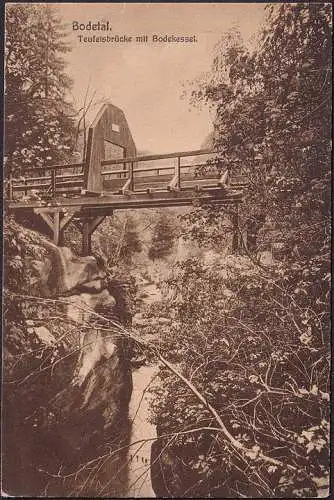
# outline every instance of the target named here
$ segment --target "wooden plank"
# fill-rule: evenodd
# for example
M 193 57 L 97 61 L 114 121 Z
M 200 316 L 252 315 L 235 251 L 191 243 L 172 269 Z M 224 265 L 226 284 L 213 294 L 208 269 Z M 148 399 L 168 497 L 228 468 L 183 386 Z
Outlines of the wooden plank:
M 50 187 L 50 183 L 47 183 L 43 184 L 34 184 L 26 185 L 22 184 L 18 186 L 14 186 L 13 189 L 14 193 L 16 191 L 22 191 L 40 189 L 38 190 L 44 189 L 45 191 Z
M 51 175 L 46 175 L 48 176 L 36 177 L 24 177 L 24 179 L 20 178 L 12 178 L 13 182 L 17 182 L 19 183 L 24 181 L 25 182 L 39 182 L 45 180 L 51 181 Z M 66 174 L 62 175 L 62 174 L 56 176 L 56 179 L 65 180 L 69 180 L 77 178 L 82 178 L 84 174 L 82 173 L 78 173 L 80 174 Z
M 13 178 L 13 182 L 20 182 L 27 181 L 25 182 L 35 181 L 37 182 L 45 180 L 51 181 L 51 175 L 46 175 L 48 176 L 36 177 L 24 177 L 24 180 L 21 176 L 21 178 Z
M 199 150 L 187 151 L 173 153 L 150 155 L 129 157 L 120 159 L 110 160 L 105 160 L 100 163 L 104 166 L 107 165 L 116 165 L 122 163 L 146 161 L 172 158 L 194 156 L 213 154 L 216 154 L 216 151 L 209 149 L 203 149 Z
M 101 172 L 101 176 L 112 175 L 127 174 L 129 171 L 129 169 L 119 169 L 117 170 L 113 170 Z
M 144 186 L 157 188 L 157 185 L 164 186 L 166 190 L 169 183 L 170 184 L 171 179 L 171 175 L 158 175 L 160 176 L 155 176 L 135 177 L 135 183 L 136 189 Z M 181 177 L 182 186 L 189 186 L 191 182 L 201 183 L 218 186 L 220 180 L 218 176 L 207 176 L 197 177 L 192 173 L 187 174 L 182 174 Z M 103 188 L 106 192 L 107 190 L 116 191 L 122 188 L 124 180 L 119 179 L 104 179 L 103 184 Z M 232 178 L 230 185 L 232 186 L 237 185 Z M 217 181 L 214 184 L 213 180 Z
M 68 214 L 63 216 L 60 221 L 60 231 L 64 231 L 73 219 L 76 214 L 77 214 L 77 210 L 75 209 Z
M 90 255 L 91 253 L 91 234 L 89 231 L 89 222 L 83 222 L 82 227 L 82 254 L 83 256 Z
M 195 180 L 193 181 L 204 180 L 210 180 L 215 179 L 218 185 L 220 178 L 220 173 L 214 174 L 199 175 L 193 172 L 185 173 L 181 174 L 181 181 L 188 181 Z M 169 174 L 165 174 L 157 176 L 136 176 L 135 178 L 136 184 L 141 183 L 147 183 L 164 182 L 167 184 L 170 182 L 171 176 L 173 173 Z M 235 184 L 240 183 L 246 184 L 244 179 L 236 178 L 231 177 L 231 185 Z M 117 179 L 110 179 L 103 182 L 112 182 L 117 181 Z
M 63 170 L 67 168 L 73 168 L 80 167 L 83 169 L 87 166 L 85 162 L 81 163 L 77 163 L 63 164 L 50 166 L 34 167 L 26 169 L 25 172 L 35 172 L 48 170 L 52 171 L 53 170 Z
M 94 234 L 93 233 L 102 222 L 104 221 L 105 217 L 104 215 L 100 215 L 96 217 L 91 221 L 89 223 L 89 230 L 90 234 Z
M 135 169 L 134 173 L 150 172 L 154 171 L 157 172 L 157 176 L 160 176 L 159 171 L 164 170 L 169 170 L 174 171 L 175 169 L 173 165 L 163 165 L 159 166 L 158 165 L 151 167 L 147 167 L 139 168 Z
M 13 189 L 15 191 L 25 191 L 38 189 L 39 191 L 44 190 L 46 191 L 50 186 L 50 183 L 45 183 L 41 184 L 26 184 L 28 185 L 23 184 L 14 186 Z M 59 188 L 70 187 L 68 188 L 82 186 L 82 181 L 78 180 L 79 181 L 65 181 L 57 182 L 56 185 L 56 190 L 57 192 Z
M 125 195 L 125 194 L 130 192 L 131 191 L 130 186 L 131 188 L 131 180 L 129 177 L 126 182 L 121 189 L 122 194 Z
M 53 237 L 53 242 L 57 245 L 59 245 L 61 242 L 62 231 L 60 229 L 60 212 L 58 211 L 54 213 L 54 218 Z
M 177 181 L 176 188 L 179 189 L 181 188 L 181 159 L 182 158 L 178 157 L 177 162 L 176 171 L 177 177 Z
M 187 204 L 192 204 L 194 197 L 193 189 L 187 191 L 182 189 L 180 192 L 152 192 L 149 197 L 146 193 L 133 193 L 131 199 L 121 195 L 114 195 L 106 194 L 103 196 L 82 197 L 66 198 L 67 199 L 59 198 L 53 199 L 49 202 L 51 206 L 57 206 L 61 203 L 63 207 L 85 207 L 85 209 L 103 207 L 111 209 L 122 208 L 143 208 L 147 206 L 175 206 Z M 211 202 L 219 201 L 228 203 L 241 200 L 242 198 L 242 191 L 229 192 L 224 194 L 220 188 L 207 189 L 199 198 L 204 201 Z M 22 209 L 32 207 L 42 207 L 44 202 L 35 201 L 9 202 L 8 205 L 9 209 Z
M 179 182 L 179 178 L 178 173 L 175 173 L 174 177 L 173 178 L 169 184 L 168 183 L 167 190 L 171 191 L 175 191 L 179 190 L 179 185 L 178 187 Z
M 101 162 L 104 156 L 104 151 L 103 132 L 101 129 L 101 125 L 97 128 L 89 129 L 90 136 L 89 137 L 91 143 L 90 150 L 90 155 L 88 161 L 88 168 L 86 169 L 87 179 L 87 184 L 84 185 L 88 190 L 95 191 L 102 191 Z
M 13 198 L 13 181 L 12 174 L 9 174 L 8 179 L 8 195 L 10 202 Z
M 54 204 L 55 209 L 61 201 L 64 207 L 76 207 L 85 208 L 85 210 L 94 209 L 103 207 L 110 210 L 123 207 L 127 208 L 131 206 L 144 207 L 146 203 L 151 204 L 162 204 L 169 203 L 174 205 L 178 203 L 187 203 L 194 198 L 193 193 L 186 193 L 182 191 L 178 193 L 151 193 L 149 198 L 146 193 L 132 195 L 134 196 L 131 199 L 119 196 L 106 196 L 102 198 L 84 198 L 80 197 L 62 200 L 58 199 L 49 201 Z M 220 188 L 218 194 L 213 189 L 211 193 L 203 193 L 200 199 L 210 201 L 223 201 L 232 202 L 242 200 L 242 192 L 222 196 Z M 35 201 L 28 202 L 14 202 L 8 203 L 8 208 L 18 210 L 22 209 L 37 208 L 41 207 L 43 202 Z
M 228 184 L 229 178 L 229 173 L 227 169 L 222 175 L 218 183 L 222 188 L 226 188 Z
M 172 189 L 164 183 L 148 183 L 144 184 L 140 183 L 136 188 L 134 192 L 135 193 L 143 192 L 149 189 L 156 191 L 168 192 L 173 191 L 190 191 L 196 189 L 196 186 L 199 186 L 203 189 L 214 189 L 218 187 L 221 189 L 221 187 L 218 182 L 214 183 L 206 180 L 194 180 L 192 181 L 182 182 L 182 189 Z M 113 185 L 105 184 L 104 187 L 104 193 L 115 194 L 119 193 L 117 186 Z M 239 188 L 239 186 L 230 186 L 229 189 L 234 190 Z
M 61 178 L 57 176 L 56 179 L 56 185 L 59 186 L 65 185 L 76 184 L 82 183 L 82 179 L 79 179 L 68 177 Z M 26 184 L 18 184 L 13 187 L 18 188 L 20 188 L 34 186 L 32 187 L 49 186 L 51 182 L 44 182 L 46 183 Z M 52 177 L 49 177 L 48 181 L 52 181 Z
M 131 191 L 133 191 L 135 187 L 134 184 L 134 162 L 132 162 L 130 163 L 129 174 L 129 178 L 130 182 L 129 189 Z
M 61 204 L 65 207 L 72 203 L 71 200 L 78 199 L 78 195 L 84 196 L 84 201 L 78 204 L 86 205 L 88 199 L 95 198 L 97 197 L 103 200 L 107 196 L 112 196 L 116 200 L 122 198 L 123 194 L 117 191 L 100 193 L 94 192 L 86 192 L 78 187 L 79 188 L 65 189 L 58 189 L 56 198 L 60 204 Z M 168 191 L 164 185 L 160 191 L 157 185 L 157 189 L 153 190 L 151 185 L 147 186 L 143 185 L 142 189 L 138 189 L 130 195 L 130 196 L 147 194 L 149 193 L 158 196 L 164 196 L 168 194 L 174 194 L 176 192 Z M 40 206 L 37 201 L 29 200 L 21 201 L 19 198 L 15 201 L 9 201 L 9 205 L 17 207 L 29 206 L 33 207 Z M 191 196 L 194 190 L 194 186 L 192 183 L 190 187 L 186 185 L 182 187 L 182 193 Z M 232 196 L 239 192 L 242 197 L 242 186 L 230 187 L 229 190 Z M 216 185 L 205 185 L 203 191 L 210 193 L 218 188 Z M 49 204 L 53 202 L 53 197 L 45 195 L 45 192 L 40 192 L 36 189 L 36 193 L 49 200 Z
M 52 218 L 53 217 L 50 217 L 49 213 L 46 212 L 41 210 L 35 209 L 34 208 L 34 213 L 35 213 L 41 217 L 52 231 L 53 231 L 54 222 Z
M 145 201 L 140 201 L 131 199 L 123 200 L 120 202 L 116 202 L 106 208 L 115 210 L 142 209 L 172 207 L 182 207 L 195 205 L 194 203 L 202 205 L 217 205 L 228 206 L 242 202 L 242 196 L 231 199 L 226 199 L 222 198 L 220 199 L 201 195 L 196 197 L 191 197 L 183 199 L 179 199 L 177 198 L 169 200 L 163 199 L 156 199 L 153 194 L 150 200 L 147 195 Z M 16 205 L 15 207 L 11 206 L 11 210 L 17 211 L 25 213 L 31 208 L 27 205 L 21 206 Z
M 90 165 L 92 156 L 93 142 L 93 134 L 94 130 L 91 126 L 88 131 L 87 144 L 85 156 L 85 162 L 87 166 L 84 170 L 84 188 L 87 190 L 90 177 Z
M 62 180 L 79 178 L 82 179 L 84 175 L 83 173 L 73 174 L 69 174 L 65 173 L 67 174 L 61 174 L 56 176 L 57 181 L 58 179 Z
M 59 209 L 53 209 L 48 207 L 43 209 L 34 209 L 34 213 L 40 216 L 46 223 L 50 229 L 52 233 L 53 237 L 53 242 L 57 245 L 61 244 L 62 240 L 63 232 L 60 223 L 61 214 Z
M 93 233 L 97 228 L 101 224 L 105 218 L 105 215 L 100 215 L 90 220 L 83 220 L 81 225 L 76 226 L 81 229 L 82 234 L 82 255 L 90 255 L 92 250 L 91 243 L 91 237 Z

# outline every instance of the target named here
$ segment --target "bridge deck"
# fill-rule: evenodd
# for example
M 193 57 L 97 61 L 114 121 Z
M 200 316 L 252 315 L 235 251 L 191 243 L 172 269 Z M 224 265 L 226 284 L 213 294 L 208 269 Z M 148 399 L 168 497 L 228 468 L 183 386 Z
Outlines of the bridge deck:
M 92 196 L 82 195 L 69 198 L 58 197 L 48 200 L 32 199 L 28 200 L 12 201 L 8 203 L 9 210 L 25 210 L 35 208 L 47 207 L 51 210 L 53 208 L 61 211 L 71 207 L 79 209 L 98 209 L 102 214 L 103 208 L 108 212 L 116 209 L 151 208 L 194 205 L 197 202 L 201 203 L 226 204 L 234 203 L 242 201 L 242 192 L 239 190 L 232 190 L 228 193 L 219 188 L 208 188 L 203 192 L 199 191 L 195 193 L 193 189 L 184 189 L 178 192 L 160 191 L 156 191 L 151 193 L 141 192 L 132 193 L 127 195 L 117 195 L 108 193 L 104 193 L 99 196 Z

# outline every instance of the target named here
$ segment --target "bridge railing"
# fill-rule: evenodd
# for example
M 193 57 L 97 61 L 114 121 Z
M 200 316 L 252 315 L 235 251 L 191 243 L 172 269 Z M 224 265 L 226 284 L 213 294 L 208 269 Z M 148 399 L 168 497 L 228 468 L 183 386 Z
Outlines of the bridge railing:
M 126 181 L 122 188 L 122 192 L 134 191 L 136 186 L 136 174 L 155 172 L 158 177 L 162 172 L 172 171 L 172 177 L 167 186 L 167 190 L 180 190 L 182 186 L 182 170 L 189 169 L 195 170 L 208 166 L 207 162 L 186 164 L 182 164 L 182 159 L 192 157 L 213 155 L 217 153 L 210 149 L 201 149 L 201 150 L 152 155 L 129 157 L 117 159 L 105 160 L 101 162 L 102 167 L 111 166 L 123 165 L 123 168 L 113 170 L 105 170 L 100 173 L 104 177 L 117 176 L 122 177 L 127 176 L 123 179 Z M 175 159 L 177 160 L 175 166 L 168 164 L 164 165 L 144 166 L 139 166 L 141 162 Z M 219 170 L 217 169 L 215 176 L 219 176 Z M 219 178 L 217 184 L 219 185 L 221 178 Z
M 102 178 L 108 177 L 111 185 L 111 191 L 122 194 L 141 191 L 149 192 L 159 184 L 163 184 L 163 190 L 176 191 L 194 187 L 200 189 L 200 181 L 204 182 L 212 178 L 215 187 L 226 187 L 230 180 L 228 171 L 217 157 L 217 152 L 210 149 L 198 150 L 152 155 L 126 157 L 101 161 L 101 174 Z M 26 195 L 33 190 L 40 194 L 53 197 L 59 194 L 89 194 L 85 188 L 85 175 L 88 167 L 86 162 L 31 168 L 26 172 L 31 175 L 17 178 L 10 177 L 8 181 L 9 185 L 9 199 L 12 200 L 14 193 L 22 193 Z M 150 165 L 150 161 L 172 160 L 176 160 L 175 164 L 171 163 Z M 193 157 L 195 159 L 182 164 L 182 160 Z M 120 168 L 103 170 L 103 167 L 120 167 Z M 142 174 L 154 172 L 155 175 L 142 176 Z M 194 186 L 196 178 L 199 182 Z
M 64 192 L 74 190 L 81 190 L 83 186 L 84 172 L 87 163 L 73 163 L 71 164 L 55 165 L 51 166 L 37 167 L 26 170 L 26 173 L 31 175 L 26 176 L 14 177 L 10 175 L 8 179 L 8 194 L 9 200 L 12 200 L 15 192 L 22 192 L 26 195 L 32 190 L 53 196 L 54 196 L 60 191 Z M 79 170 L 79 172 L 63 172 L 70 169 Z M 44 173 L 50 171 L 49 175 Z M 42 171 L 42 175 L 37 175 Z

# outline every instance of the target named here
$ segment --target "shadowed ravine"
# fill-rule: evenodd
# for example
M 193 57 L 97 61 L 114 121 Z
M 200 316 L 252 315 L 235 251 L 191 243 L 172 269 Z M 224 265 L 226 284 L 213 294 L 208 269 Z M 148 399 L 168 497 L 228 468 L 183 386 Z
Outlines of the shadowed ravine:
M 107 287 L 104 269 L 100 268 L 94 257 L 77 257 L 68 248 L 59 248 L 48 241 L 23 228 L 16 227 L 13 233 L 35 238 L 34 254 L 26 256 L 22 280 L 28 280 L 25 293 L 8 295 L 6 305 L 8 310 L 3 393 L 4 402 L 3 429 L 5 459 L 3 463 L 3 493 L 13 496 L 55 496 L 132 497 L 154 496 L 150 484 L 150 443 L 132 447 L 129 443 L 154 436 L 155 430 L 148 421 L 149 402 L 142 396 L 154 373 L 155 367 L 131 368 L 131 345 L 114 329 L 110 329 L 108 317 L 121 321 L 115 314 L 117 301 Z

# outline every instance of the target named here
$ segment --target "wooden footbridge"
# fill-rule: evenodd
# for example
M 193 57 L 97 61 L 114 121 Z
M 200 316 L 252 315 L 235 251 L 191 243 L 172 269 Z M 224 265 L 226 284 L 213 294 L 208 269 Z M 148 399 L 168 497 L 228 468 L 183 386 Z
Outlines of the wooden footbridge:
M 89 129 L 84 163 L 68 164 L 33 168 L 23 177 L 8 179 L 8 199 L 7 208 L 9 212 L 42 219 L 47 225 L 53 236 L 54 244 L 62 245 L 64 231 L 70 223 L 74 223 L 82 232 L 83 255 L 91 254 L 91 235 L 107 215 L 113 215 L 113 210 L 198 205 L 202 204 L 237 205 L 242 201 L 243 189 L 246 182 L 241 178 L 231 178 L 228 169 L 217 162 L 215 152 L 209 149 L 157 155 L 137 156 L 136 148 L 124 114 L 120 109 L 110 104 L 103 106 Z M 122 152 L 115 159 L 115 148 Z

